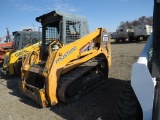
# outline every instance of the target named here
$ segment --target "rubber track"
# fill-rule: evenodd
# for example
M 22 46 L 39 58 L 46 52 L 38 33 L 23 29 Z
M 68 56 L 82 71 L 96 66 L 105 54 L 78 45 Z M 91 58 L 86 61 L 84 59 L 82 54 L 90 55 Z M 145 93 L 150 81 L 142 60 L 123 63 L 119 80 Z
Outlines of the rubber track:
M 79 66 L 75 68 L 67 73 L 60 77 L 58 85 L 58 89 L 57 94 L 59 99 L 64 102 L 66 103 L 70 103 L 74 101 L 79 98 L 81 98 L 79 97 L 85 94 L 96 87 L 100 84 L 103 82 L 96 83 L 98 84 L 91 86 L 93 87 L 89 87 L 89 88 L 82 91 L 76 95 L 72 97 L 68 98 L 67 97 L 66 95 L 65 97 L 65 93 L 68 85 L 77 79 L 81 77 L 87 72 L 93 68 L 98 65 L 98 61 L 100 60 L 92 59 Z

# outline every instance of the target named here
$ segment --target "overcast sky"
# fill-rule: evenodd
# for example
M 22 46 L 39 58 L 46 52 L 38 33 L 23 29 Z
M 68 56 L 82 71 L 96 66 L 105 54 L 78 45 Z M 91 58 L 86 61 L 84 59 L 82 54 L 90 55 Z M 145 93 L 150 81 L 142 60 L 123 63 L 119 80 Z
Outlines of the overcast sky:
M 116 30 L 121 21 L 131 21 L 138 18 L 142 16 L 152 16 L 153 12 L 153 0 L 1 0 L 0 7 L 0 37 L 2 37 L 7 34 L 6 33 L 6 27 L 10 30 L 10 34 L 14 31 L 21 30 L 25 28 L 33 28 L 33 24 L 37 30 L 41 25 L 35 21 L 35 18 L 42 15 L 52 11 L 55 10 L 81 15 L 86 17 L 88 21 L 90 30 L 91 31 L 96 30 L 94 29 L 100 27 L 104 27 L 110 32 L 112 32 Z

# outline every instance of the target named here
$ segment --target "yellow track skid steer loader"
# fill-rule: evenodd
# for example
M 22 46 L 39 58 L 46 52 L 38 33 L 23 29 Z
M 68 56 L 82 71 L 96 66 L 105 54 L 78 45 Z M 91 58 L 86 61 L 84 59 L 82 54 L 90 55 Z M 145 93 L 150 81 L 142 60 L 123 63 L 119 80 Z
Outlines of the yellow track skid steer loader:
M 108 76 L 109 69 L 111 65 L 111 50 L 110 39 L 107 31 L 103 28 L 98 28 L 93 32 L 75 41 L 68 44 L 61 44 L 60 40 L 55 40 L 47 46 L 42 46 L 38 49 L 34 51 L 31 51 L 25 59 L 22 66 L 21 72 L 22 76 L 19 82 L 20 92 L 21 90 L 22 94 L 34 100 L 43 107 L 49 105 L 56 105 L 59 99 L 60 100 L 66 103 L 70 103 L 79 98 L 86 93 L 98 86 L 105 81 Z M 43 36 L 47 34 L 48 30 L 44 27 L 42 30 Z M 52 24 L 48 24 L 46 25 L 52 28 Z M 45 42 L 44 38 L 41 43 Z M 89 47 L 92 46 L 94 47 Z

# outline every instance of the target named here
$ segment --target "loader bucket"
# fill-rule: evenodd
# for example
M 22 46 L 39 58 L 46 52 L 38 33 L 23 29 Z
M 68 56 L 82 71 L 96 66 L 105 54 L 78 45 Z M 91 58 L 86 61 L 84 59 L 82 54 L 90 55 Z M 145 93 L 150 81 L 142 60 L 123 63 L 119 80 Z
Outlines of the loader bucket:
M 43 107 L 47 106 L 48 104 L 47 100 L 45 96 L 45 90 L 44 89 L 40 89 L 35 87 L 31 85 L 26 84 L 24 81 L 19 81 L 19 87 L 22 94 L 34 100 Z

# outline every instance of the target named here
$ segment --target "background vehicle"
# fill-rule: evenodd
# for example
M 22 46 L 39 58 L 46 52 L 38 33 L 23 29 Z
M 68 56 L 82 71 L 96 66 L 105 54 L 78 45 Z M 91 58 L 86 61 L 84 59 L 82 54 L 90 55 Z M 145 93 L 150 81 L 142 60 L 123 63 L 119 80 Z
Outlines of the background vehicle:
M 8 28 L 6 28 L 7 30 L 7 35 L 2 38 L 0 42 L 0 63 L 3 63 L 4 59 L 5 53 L 13 49 L 14 40 L 13 36 L 9 34 L 9 32 Z
M 116 42 L 119 42 L 121 40 L 122 41 L 126 41 L 126 39 L 128 39 L 132 41 L 134 34 L 134 30 L 132 29 L 127 28 L 123 29 L 117 29 L 116 32 Z
M 137 62 L 132 65 L 131 86 L 129 85 L 125 86 L 120 96 L 120 98 L 118 104 L 118 115 L 119 119 L 136 119 L 151 120 L 151 119 L 155 120 L 159 120 L 160 118 L 160 110 L 159 112 L 160 106 L 160 86 L 159 82 L 160 74 L 160 34 L 160 25 L 159 27 L 160 21 L 160 1 L 156 0 L 154 2 L 153 24 L 153 33 L 149 38 Z
M 62 43 L 67 44 L 76 40 L 89 33 L 88 23 L 85 17 L 77 15 L 70 14 L 62 12 L 53 11 L 49 13 L 36 18 L 37 22 L 41 22 L 42 23 L 42 27 L 43 25 L 47 31 L 47 32 L 45 35 L 43 31 L 43 40 L 45 36 L 45 42 L 41 43 L 44 44 L 41 46 L 47 46 L 55 39 L 59 40 L 60 39 Z M 22 51 L 25 51 L 25 55 L 28 54 L 28 51 L 36 49 L 37 48 L 32 46 L 28 47 L 27 47 L 22 50 L 19 49 L 21 49 L 25 46 L 29 44 L 32 44 L 38 42 L 32 42 L 32 36 L 30 42 L 24 42 L 23 38 L 23 34 L 20 38 L 17 35 L 20 33 L 18 32 L 14 32 L 15 37 L 16 35 L 15 39 L 19 39 L 15 44 L 15 50 L 16 52 L 11 51 L 11 52 L 6 54 L 6 59 L 4 64 L 3 65 L 3 71 L 6 75 L 7 71 L 11 75 L 15 74 L 15 72 L 20 74 L 20 70 L 22 61 Z M 50 25 L 55 27 L 50 27 L 47 25 L 51 24 L 53 25 Z M 39 42 L 38 44 L 33 45 L 35 46 L 39 46 Z M 30 33 L 34 33 L 32 30 Z M 37 35 L 36 39 L 38 37 Z M 40 41 L 40 36 L 39 39 Z M 47 51 L 46 53 L 48 54 Z M 52 15 L 53 13 L 53 17 Z M 17 50 L 19 51 L 16 51 Z M 7 60 L 8 59 L 10 60 Z
M 37 44 L 34 43 L 36 43 L 41 40 L 41 32 L 37 31 L 32 31 L 32 29 L 25 29 L 22 31 L 17 31 L 13 32 L 14 40 L 14 49 L 10 51 L 5 54 L 4 63 L 3 62 L 2 72 L 6 75 L 12 75 L 16 73 L 16 74 L 20 75 L 20 70 L 22 62 L 22 54 L 26 55 L 27 54 L 29 50 L 33 50 L 35 47 L 39 45 L 39 43 Z M 30 44 L 35 44 L 30 47 L 25 47 L 27 46 L 32 45 Z M 23 54 L 22 52 L 23 50 Z
M 68 103 L 73 101 L 77 99 L 85 93 L 91 90 L 97 86 L 105 80 L 108 76 L 108 70 L 111 64 L 111 55 L 109 39 L 108 34 L 104 29 L 98 29 L 94 32 L 87 35 L 81 38 L 80 37 L 86 33 L 88 33 L 81 30 L 86 28 L 87 22 L 80 22 L 80 20 L 84 20 L 86 19 L 81 19 L 74 17 L 64 18 L 56 12 L 54 10 L 53 12 L 46 14 L 36 18 L 37 21 L 41 21 L 42 25 L 42 45 L 40 48 L 30 52 L 23 63 L 22 68 L 22 72 L 21 70 L 22 77 L 19 83 L 20 89 L 23 95 L 25 95 L 36 101 L 36 102 L 42 106 L 50 105 L 54 105 L 58 103 L 58 99 L 64 102 Z M 88 49 L 91 44 L 94 43 L 94 49 Z M 51 40 L 54 39 L 50 44 L 46 44 L 46 40 Z M 66 31 L 61 31 L 65 24 L 66 28 Z M 58 17 L 60 19 L 55 21 L 54 17 Z M 66 42 L 63 38 L 67 35 Z M 69 18 L 73 18 L 72 20 L 68 20 Z M 61 22 L 63 18 L 65 21 Z M 69 44 L 64 44 L 69 42 Z M 60 34 L 60 36 L 56 35 Z
M 134 38 L 136 38 L 139 42 L 142 38 L 143 40 L 148 38 L 150 35 L 152 31 L 152 26 L 146 25 L 145 25 L 141 24 L 143 25 L 133 26 L 134 30 Z
M 147 25 L 143 25 L 143 24 L 141 25 L 133 26 L 133 29 L 126 28 L 122 29 L 117 29 L 116 31 L 116 35 L 115 39 L 116 37 L 116 42 L 119 42 L 120 40 L 122 41 L 126 41 L 127 38 L 130 42 L 131 41 L 135 40 L 138 41 L 147 39 L 150 35 L 152 31 L 152 26 Z

